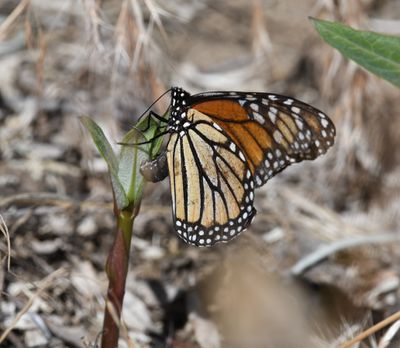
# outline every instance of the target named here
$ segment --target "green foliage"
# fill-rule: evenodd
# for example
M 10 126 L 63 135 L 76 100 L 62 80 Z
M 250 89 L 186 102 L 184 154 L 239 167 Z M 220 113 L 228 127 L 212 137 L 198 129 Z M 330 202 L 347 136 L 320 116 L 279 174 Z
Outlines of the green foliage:
M 320 35 L 328 44 L 337 49 L 346 57 L 354 61 L 371 72 L 387 80 L 393 84 L 400 87 L 400 37 L 381 34 L 373 32 L 356 30 L 343 24 L 321 20 L 312 19 L 313 24 Z
M 127 133 L 123 138 L 119 157 L 116 156 L 109 142 L 100 127 L 89 117 L 81 117 L 81 121 L 90 134 L 100 154 L 104 159 L 108 165 L 112 186 L 117 207 L 120 211 L 130 206 L 134 206 L 140 202 L 144 183 L 144 180 L 139 170 L 142 163 L 147 160 L 156 157 L 161 148 L 163 138 L 159 137 L 150 143 L 139 145 L 142 143 L 154 138 L 160 131 L 158 121 L 147 116 L 141 119 L 136 126 Z
M 86 116 L 81 117 L 81 121 L 90 134 L 94 143 L 98 150 L 100 154 L 106 162 L 108 166 L 112 184 L 114 195 L 118 209 L 122 210 L 125 207 L 129 205 L 129 202 L 124 189 L 122 185 L 118 176 L 118 166 L 119 168 L 118 160 L 113 150 L 104 133 L 100 127 L 90 118 Z

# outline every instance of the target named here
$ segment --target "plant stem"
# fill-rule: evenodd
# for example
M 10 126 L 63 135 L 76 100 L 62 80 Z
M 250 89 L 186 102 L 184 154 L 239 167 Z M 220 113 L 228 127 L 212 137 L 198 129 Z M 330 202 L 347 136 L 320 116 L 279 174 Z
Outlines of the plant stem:
M 133 224 L 136 213 L 131 209 L 120 211 L 115 208 L 115 213 L 117 220 L 117 229 L 114 242 L 109 254 L 106 265 L 106 271 L 109 281 L 103 326 L 103 330 L 101 348 L 117 348 L 119 335 L 120 323 L 120 318 L 125 290 L 126 279 L 129 263 L 129 257 L 132 234 Z

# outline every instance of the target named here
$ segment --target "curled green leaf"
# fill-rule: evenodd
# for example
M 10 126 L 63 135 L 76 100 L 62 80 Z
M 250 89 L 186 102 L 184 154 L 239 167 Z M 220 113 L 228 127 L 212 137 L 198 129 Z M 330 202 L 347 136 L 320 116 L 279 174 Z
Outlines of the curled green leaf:
M 90 118 L 86 116 L 80 118 L 82 123 L 89 132 L 93 141 L 101 156 L 103 157 L 107 164 L 109 169 L 114 195 L 118 209 L 122 210 L 124 208 L 128 206 L 129 202 L 124 189 L 118 177 L 118 160 L 110 144 L 101 128 Z

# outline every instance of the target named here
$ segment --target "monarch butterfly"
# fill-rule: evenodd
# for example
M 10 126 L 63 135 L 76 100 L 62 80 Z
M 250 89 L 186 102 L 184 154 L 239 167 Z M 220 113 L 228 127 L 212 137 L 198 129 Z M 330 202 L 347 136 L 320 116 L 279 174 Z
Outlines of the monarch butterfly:
M 256 214 L 256 210 L 253 205 L 255 189 L 266 183 L 269 179 L 292 163 L 304 160 L 311 160 L 326 152 L 334 143 L 335 127 L 327 115 L 311 106 L 293 98 L 269 93 L 221 92 L 209 92 L 192 95 L 180 88 L 171 88 L 170 118 L 166 120 L 153 113 L 158 118 L 166 123 L 166 133 L 170 133 L 166 151 L 153 161 L 145 163 L 141 169 L 143 176 L 152 181 L 160 181 L 169 174 L 172 199 L 174 225 L 179 236 L 187 243 L 199 246 L 210 246 L 218 242 L 227 242 L 247 228 Z

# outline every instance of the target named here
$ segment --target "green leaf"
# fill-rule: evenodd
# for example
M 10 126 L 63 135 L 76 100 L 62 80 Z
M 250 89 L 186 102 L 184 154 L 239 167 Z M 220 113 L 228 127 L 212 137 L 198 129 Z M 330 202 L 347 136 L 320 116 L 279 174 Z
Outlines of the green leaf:
M 118 209 L 122 210 L 124 208 L 128 206 L 129 202 L 124 189 L 118 177 L 118 160 L 114 153 L 110 144 L 104 134 L 101 128 L 89 117 L 84 116 L 80 118 L 82 123 L 89 132 L 91 136 L 93 141 L 99 152 L 106 162 L 108 166 L 110 174 L 114 195 Z
M 120 211 L 129 206 L 129 201 L 125 191 L 122 185 L 117 176 L 112 175 L 110 171 L 110 173 L 111 181 L 113 189 L 114 196 L 117 206 Z
M 391 36 L 372 32 L 356 30 L 340 23 L 311 19 L 316 29 L 324 40 L 330 45 L 339 50 L 343 55 L 359 64 L 371 72 L 387 80 L 393 84 L 400 87 L 400 37 L 396 36 Z

